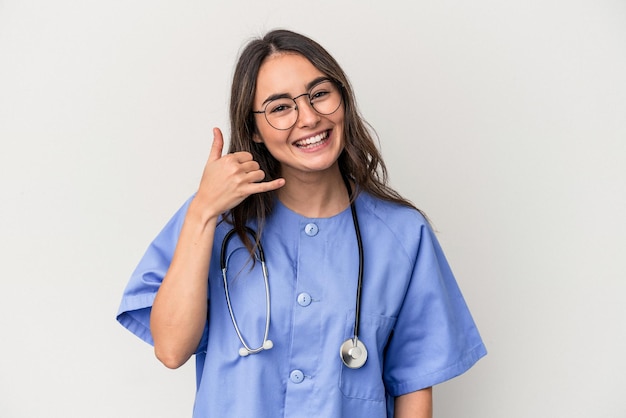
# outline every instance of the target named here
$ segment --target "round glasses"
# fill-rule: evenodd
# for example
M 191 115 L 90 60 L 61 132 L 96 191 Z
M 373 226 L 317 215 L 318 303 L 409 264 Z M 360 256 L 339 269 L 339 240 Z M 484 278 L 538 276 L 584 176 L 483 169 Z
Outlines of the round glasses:
M 272 127 L 278 130 L 287 130 L 294 126 L 298 118 L 298 106 L 295 100 L 306 95 L 312 108 L 319 114 L 324 115 L 328 115 L 332 114 L 338 110 L 342 101 L 342 95 L 336 83 L 329 79 L 325 79 L 312 86 L 309 91 L 292 98 L 285 95 L 281 95 L 277 97 L 271 97 L 265 104 L 264 110 L 252 112 L 256 114 L 264 114 L 267 121 Z

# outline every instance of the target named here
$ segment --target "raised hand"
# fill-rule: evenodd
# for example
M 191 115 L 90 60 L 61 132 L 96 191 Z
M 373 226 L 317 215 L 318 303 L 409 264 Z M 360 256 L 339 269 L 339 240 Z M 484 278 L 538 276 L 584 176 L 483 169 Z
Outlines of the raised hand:
M 209 157 L 204 170 L 196 197 L 206 208 L 210 208 L 212 216 L 216 216 L 234 207 L 250 195 L 256 193 L 262 193 L 280 188 L 285 184 L 285 180 L 281 178 L 266 182 L 264 181 L 265 173 L 261 170 L 259 165 L 248 152 L 238 152 L 230 154 L 222 155 L 224 142 L 222 133 L 219 128 L 213 128 L 214 137 Z

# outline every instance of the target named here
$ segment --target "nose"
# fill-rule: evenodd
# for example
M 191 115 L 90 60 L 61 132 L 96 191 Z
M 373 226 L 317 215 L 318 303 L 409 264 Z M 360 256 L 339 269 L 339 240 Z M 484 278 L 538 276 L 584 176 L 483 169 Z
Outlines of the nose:
M 297 122 L 298 127 L 311 127 L 316 125 L 320 120 L 320 116 L 310 103 L 308 95 L 302 95 L 305 97 L 299 96 L 300 100 L 300 105 L 297 104 Z

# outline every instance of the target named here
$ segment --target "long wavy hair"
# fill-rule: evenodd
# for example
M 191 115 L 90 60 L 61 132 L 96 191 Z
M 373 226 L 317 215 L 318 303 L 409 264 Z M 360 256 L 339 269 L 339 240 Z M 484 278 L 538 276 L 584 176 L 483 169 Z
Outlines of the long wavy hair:
M 284 53 L 297 53 L 308 59 L 315 67 L 340 86 L 345 110 L 344 127 L 344 149 L 339 157 L 338 164 L 342 175 L 352 180 L 356 186 L 356 192 L 351 195 L 354 200 L 358 193 L 364 191 L 383 200 L 393 202 L 419 210 L 388 185 L 387 170 L 373 137 L 373 129 L 360 115 L 355 100 L 353 90 L 347 77 L 335 59 L 319 44 L 306 36 L 284 29 L 269 31 L 264 37 L 251 40 L 240 54 L 233 76 L 230 103 L 230 119 L 231 135 L 229 152 L 247 151 L 251 153 L 266 175 L 265 181 L 280 177 L 281 168 L 279 163 L 269 152 L 264 144 L 252 141 L 253 134 L 257 133 L 257 126 L 252 112 L 258 72 L 265 59 L 275 54 Z M 246 233 L 245 226 L 249 220 L 257 220 L 257 240 L 259 240 L 265 219 L 272 212 L 274 200 L 274 192 L 259 194 L 253 194 L 228 212 L 225 219 L 232 224 L 240 238 L 252 253 L 254 245 Z

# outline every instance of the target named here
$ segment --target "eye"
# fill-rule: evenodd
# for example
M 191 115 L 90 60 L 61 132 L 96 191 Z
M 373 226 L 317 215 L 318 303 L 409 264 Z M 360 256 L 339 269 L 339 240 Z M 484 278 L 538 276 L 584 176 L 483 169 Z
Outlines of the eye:
M 309 94 L 311 102 L 314 102 L 324 100 L 331 96 L 334 92 L 333 84 L 328 81 L 324 81 L 317 85 L 311 90 Z
M 326 90 L 317 90 L 313 92 L 310 95 L 312 101 L 318 99 L 320 99 L 324 97 L 329 94 L 330 94 L 330 91 Z
M 275 114 L 286 113 L 294 109 L 295 105 L 293 101 L 289 100 L 282 99 L 280 100 L 276 100 L 269 103 L 266 110 L 266 113 Z

